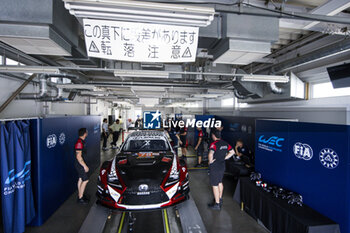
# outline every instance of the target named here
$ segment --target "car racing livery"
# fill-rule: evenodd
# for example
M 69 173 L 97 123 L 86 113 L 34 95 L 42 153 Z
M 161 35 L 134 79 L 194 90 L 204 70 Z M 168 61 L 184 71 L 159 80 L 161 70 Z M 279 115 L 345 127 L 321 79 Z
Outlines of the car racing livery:
M 185 162 L 177 157 L 172 149 L 164 131 L 137 131 L 130 134 L 122 146 L 120 151 L 112 161 L 105 162 L 101 167 L 98 179 L 98 189 L 97 191 L 98 203 L 111 208 L 122 210 L 143 210 L 156 209 L 175 205 L 188 199 L 189 191 L 189 184 L 187 167 Z

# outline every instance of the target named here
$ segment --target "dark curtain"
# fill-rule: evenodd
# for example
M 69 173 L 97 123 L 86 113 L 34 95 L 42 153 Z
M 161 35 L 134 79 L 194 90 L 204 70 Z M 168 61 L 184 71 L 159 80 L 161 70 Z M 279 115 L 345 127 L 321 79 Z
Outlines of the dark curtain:
M 12 121 L 5 123 L 0 123 L 0 142 L 1 192 L 3 227 L 5 233 L 19 233 L 25 231 L 25 225 L 31 222 L 35 215 L 31 178 L 31 157 L 29 123 L 28 121 Z

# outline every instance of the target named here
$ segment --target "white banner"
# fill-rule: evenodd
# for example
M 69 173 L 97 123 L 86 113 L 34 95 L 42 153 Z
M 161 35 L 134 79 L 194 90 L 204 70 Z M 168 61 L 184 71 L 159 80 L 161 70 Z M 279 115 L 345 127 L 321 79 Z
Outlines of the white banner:
M 101 20 L 84 19 L 84 33 L 87 52 L 89 57 L 93 57 L 116 60 L 143 62 L 165 62 L 163 63 L 191 62 L 195 61 L 197 49 L 199 27 L 194 27 L 178 26 L 155 24 L 137 23 Z

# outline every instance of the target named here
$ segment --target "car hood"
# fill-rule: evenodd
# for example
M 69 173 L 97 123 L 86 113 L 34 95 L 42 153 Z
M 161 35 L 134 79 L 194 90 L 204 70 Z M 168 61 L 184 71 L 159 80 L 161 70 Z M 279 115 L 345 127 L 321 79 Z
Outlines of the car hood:
M 170 152 L 122 152 L 115 158 L 116 167 L 120 175 L 126 186 L 130 190 L 136 189 L 142 184 L 147 184 L 151 188 L 159 188 L 159 187 L 171 168 L 174 155 Z

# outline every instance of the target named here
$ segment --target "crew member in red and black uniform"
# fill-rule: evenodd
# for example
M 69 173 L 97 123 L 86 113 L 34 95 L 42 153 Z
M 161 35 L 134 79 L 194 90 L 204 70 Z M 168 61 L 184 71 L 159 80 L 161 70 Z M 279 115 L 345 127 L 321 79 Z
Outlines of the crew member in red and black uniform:
M 209 152 L 208 156 L 209 162 L 210 175 L 209 176 L 214 196 L 214 202 L 207 205 L 214 210 L 220 210 L 222 206 L 223 201 L 222 197 L 223 193 L 223 188 L 222 180 L 224 175 L 225 167 L 225 160 L 233 156 L 235 153 L 232 147 L 228 143 L 221 139 L 221 131 L 216 129 L 211 131 L 211 136 L 214 142 L 210 144 Z
M 88 176 L 89 168 L 85 162 L 86 156 L 87 152 L 85 144 L 85 140 L 88 134 L 88 132 L 86 128 L 82 128 L 78 130 L 79 137 L 75 145 L 75 157 L 76 155 L 75 163 L 75 167 L 78 173 L 78 177 L 79 177 L 77 186 L 78 188 L 78 203 L 83 204 L 87 204 L 89 201 L 88 197 L 84 195 L 84 192 L 87 184 L 89 180 L 88 181 Z
M 201 167 L 202 165 L 202 158 L 204 151 L 203 138 L 204 136 L 203 131 L 201 127 L 197 127 L 198 132 L 198 136 L 197 143 L 194 149 L 197 153 L 197 165 L 194 166 L 196 167 Z

